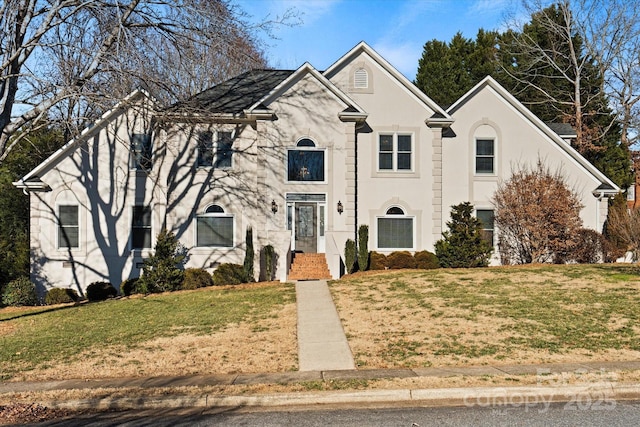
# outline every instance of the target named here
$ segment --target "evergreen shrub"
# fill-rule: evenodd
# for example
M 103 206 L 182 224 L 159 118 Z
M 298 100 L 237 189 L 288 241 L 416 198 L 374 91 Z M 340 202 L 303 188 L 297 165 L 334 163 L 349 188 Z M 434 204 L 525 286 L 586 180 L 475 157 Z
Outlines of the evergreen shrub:
M 388 266 L 387 256 L 383 254 L 378 252 L 372 251 L 369 257 L 369 270 L 385 270 Z
M 353 273 L 355 268 L 356 256 L 356 244 L 354 240 L 348 239 L 345 243 L 345 267 L 347 273 Z
M 426 251 L 419 251 L 414 254 L 414 258 L 416 262 L 416 268 L 421 269 L 436 269 L 440 267 L 438 258 L 435 254 L 425 250 Z
M 224 263 L 219 265 L 213 273 L 213 281 L 215 286 L 234 285 L 245 283 L 247 283 L 246 273 L 243 265 L 230 263 Z
M 52 288 L 47 291 L 45 298 L 45 304 L 50 305 L 70 303 L 78 302 L 80 298 L 78 294 L 74 289 L 66 288 Z
M 213 286 L 213 282 L 212 275 L 204 269 L 200 268 L 187 268 L 184 272 L 184 278 L 180 289 L 185 290 L 189 290 L 196 289 L 204 287 Z
M 409 251 L 397 251 L 393 252 L 387 256 L 387 265 L 389 269 L 411 269 L 416 268 L 416 261 L 413 256 Z
M 146 290 L 141 288 L 139 278 L 130 278 L 123 281 L 120 286 L 120 290 L 121 294 L 125 296 L 129 296 L 135 294 L 147 293 Z
M 2 292 L 2 304 L 6 306 L 31 306 L 38 305 L 39 301 L 36 293 L 35 286 L 27 277 L 20 277 L 13 280 L 5 286 Z
M 118 293 L 114 286 L 109 282 L 93 282 L 87 287 L 86 294 L 88 301 L 102 301 L 106 300 L 110 298 L 115 298 Z

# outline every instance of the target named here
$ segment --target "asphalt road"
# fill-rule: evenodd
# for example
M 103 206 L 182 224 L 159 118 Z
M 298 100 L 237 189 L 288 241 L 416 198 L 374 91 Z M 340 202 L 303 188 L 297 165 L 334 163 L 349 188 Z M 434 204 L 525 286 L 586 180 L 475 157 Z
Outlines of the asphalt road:
M 441 426 L 617 426 L 640 426 L 640 401 L 572 401 L 574 402 L 530 405 L 513 402 L 508 405 L 489 404 L 470 407 L 436 407 L 432 408 L 418 407 L 366 408 L 325 408 L 311 407 L 270 410 L 222 409 L 133 411 L 92 414 L 71 419 L 51 421 L 31 425 L 38 426 L 88 426 L 95 427 L 118 426 L 140 427 L 145 426 L 257 426 L 265 427 L 278 426 L 310 427 L 315 426 L 389 426 L 412 427 Z

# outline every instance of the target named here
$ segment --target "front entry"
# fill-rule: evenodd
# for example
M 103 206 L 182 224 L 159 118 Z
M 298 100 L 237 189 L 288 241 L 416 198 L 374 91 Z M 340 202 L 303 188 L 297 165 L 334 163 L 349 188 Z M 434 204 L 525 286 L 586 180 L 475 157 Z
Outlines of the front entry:
M 291 231 L 292 235 L 292 249 L 297 252 L 312 253 L 324 253 L 325 249 L 325 230 L 326 198 L 325 194 L 293 193 L 287 194 L 287 229 Z
M 306 253 L 313 253 L 317 252 L 317 218 L 316 203 L 295 203 L 295 250 Z

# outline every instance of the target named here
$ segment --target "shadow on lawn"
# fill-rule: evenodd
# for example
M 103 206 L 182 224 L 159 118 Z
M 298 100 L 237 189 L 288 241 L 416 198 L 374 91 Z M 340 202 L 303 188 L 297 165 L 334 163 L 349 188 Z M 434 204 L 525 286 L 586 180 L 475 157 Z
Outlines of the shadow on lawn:
M 87 300 L 82 302 L 76 303 L 48 308 L 40 310 L 37 310 L 37 308 L 34 308 L 35 311 L 30 311 L 25 313 L 21 312 L 17 312 L 12 316 L 0 319 L 0 323 L 21 318 L 24 318 L 57 311 L 78 307 L 79 305 L 87 303 Z

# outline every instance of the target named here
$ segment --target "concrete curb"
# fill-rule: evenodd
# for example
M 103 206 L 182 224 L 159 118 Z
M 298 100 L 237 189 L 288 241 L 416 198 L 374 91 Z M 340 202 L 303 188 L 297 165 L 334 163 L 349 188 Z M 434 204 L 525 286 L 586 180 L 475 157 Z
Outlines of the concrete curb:
M 508 407 L 547 407 L 552 402 L 566 402 L 578 409 L 605 409 L 615 407 L 616 401 L 621 400 L 640 399 L 640 384 L 630 384 L 614 385 L 606 382 L 602 383 L 553 387 L 533 386 L 427 389 L 371 390 L 351 392 L 339 391 L 268 394 L 248 396 L 184 396 L 176 395 L 161 397 L 112 398 L 42 402 L 44 406 L 77 410 L 108 410 L 178 408 L 251 407 L 275 407 L 352 404 L 386 404 L 411 403 L 423 406 L 472 406 L 503 408 Z

